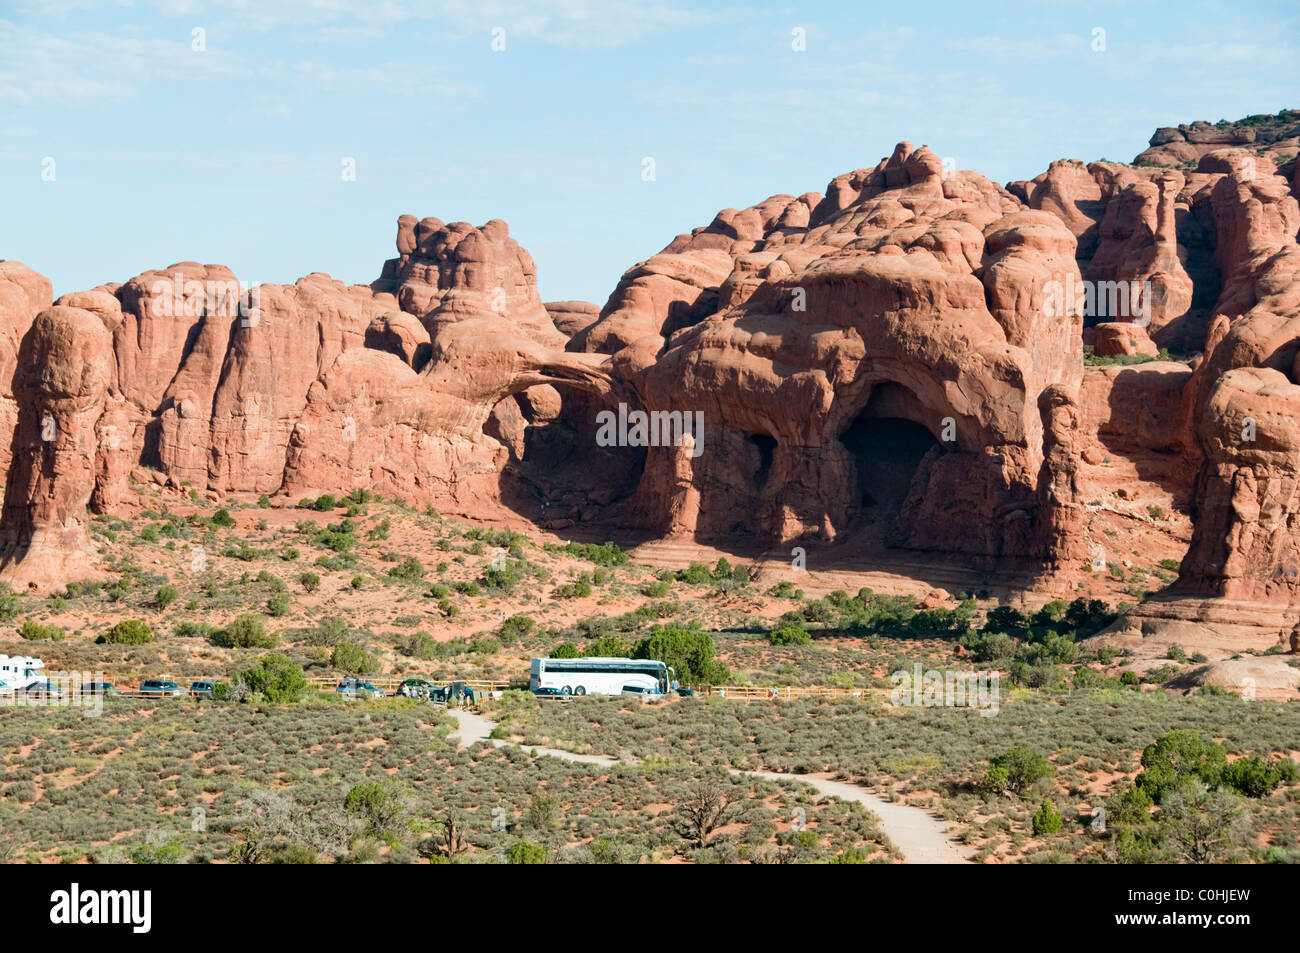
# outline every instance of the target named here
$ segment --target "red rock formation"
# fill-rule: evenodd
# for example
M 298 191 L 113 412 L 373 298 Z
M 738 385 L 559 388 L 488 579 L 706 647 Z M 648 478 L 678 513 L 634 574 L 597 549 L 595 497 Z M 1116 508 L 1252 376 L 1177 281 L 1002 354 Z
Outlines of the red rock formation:
M 1149 166 L 1059 161 L 1037 178 L 1003 188 L 972 172 L 947 172 L 932 152 L 903 143 L 875 166 L 835 177 L 822 194 L 777 195 L 746 209 L 727 209 L 626 271 L 603 308 L 581 302 L 540 302 L 533 260 L 497 219 L 480 226 L 402 216 L 395 257 L 371 286 L 346 286 L 321 274 L 258 289 L 254 302 L 229 269 L 189 262 L 51 302 L 48 282 L 17 263 L 0 263 L 0 425 L 14 434 L 3 520 L 4 575 L 20 584 L 84 577 L 91 557 L 84 510 L 129 507 L 132 473 L 220 493 L 311 494 L 365 486 L 454 513 L 491 517 L 519 513 L 552 527 L 595 520 L 701 540 L 771 542 L 852 537 L 986 567 L 1025 563 L 1068 574 L 1088 559 L 1098 498 L 1168 501 L 1195 516 L 1188 551 L 1170 610 L 1149 602 L 1141 621 L 1262 620 L 1289 632 L 1300 609 L 1300 437 L 1300 264 L 1297 172 L 1237 135 L 1196 126 L 1158 133 Z M 601 412 L 658 414 L 671 440 L 612 447 L 596 439 Z M 1084 368 L 1084 323 L 1098 356 L 1204 351 L 1201 361 Z M 1084 312 L 1119 285 L 1150 289 L 1149 313 Z M 38 439 L 47 413 L 56 439 Z M 1268 148 L 1288 141 L 1269 126 Z
M 10 441 L 2 436 L 13 433 L 17 425 L 18 408 L 14 395 L 14 376 L 18 366 L 18 355 L 22 342 L 38 313 L 48 308 L 52 302 L 52 289 L 50 281 L 19 262 L 11 261 L 0 261 L 0 465 L 7 474 L 11 458 Z
M 1097 325 L 1094 330 L 1094 354 L 1100 357 L 1131 356 L 1156 357 L 1159 349 L 1150 339 L 1144 327 L 1122 322 L 1108 322 Z
M 988 181 L 967 172 L 945 181 L 938 157 L 904 143 L 875 168 L 836 178 L 821 201 L 780 196 L 745 211 L 724 210 L 709 228 L 680 237 L 647 264 L 628 273 L 598 323 L 574 341 L 592 352 L 613 352 L 616 375 L 630 380 L 646 408 L 704 413 L 704 450 L 685 467 L 679 447 L 650 448 L 636 510 L 658 530 L 718 538 L 744 533 L 781 541 L 808 535 L 836 538 L 876 513 L 892 520 L 891 541 L 914 549 L 960 550 L 988 560 L 1002 555 L 1054 559 L 1041 526 L 1040 470 L 1045 459 L 1040 396 L 1049 385 L 1076 392 L 1081 371 L 1078 313 L 1047 313 L 1048 275 L 1078 276 L 1073 236 L 1054 216 L 1028 210 Z M 862 494 L 874 465 L 858 437 L 876 422 L 902 425 L 899 464 L 908 459 L 917 476 L 895 488 L 891 500 L 870 502 Z M 688 303 L 684 327 L 665 327 L 672 299 Z M 707 314 L 712 295 L 706 281 L 719 281 L 716 313 Z M 791 210 L 812 206 L 806 227 Z M 700 276 L 683 293 L 682 275 Z
M 545 302 L 544 307 L 557 329 L 568 337 L 572 337 L 592 324 L 599 318 L 601 308 L 593 303 L 582 301 Z
M 13 585 L 48 592 L 71 580 L 96 578 L 95 555 L 87 530 L 89 501 L 95 488 L 96 430 L 113 376 L 112 336 L 97 315 L 78 308 L 55 306 L 39 313 L 19 351 L 14 386 L 18 415 L 0 525 L 4 546 L 0 554 L 0 574 Z

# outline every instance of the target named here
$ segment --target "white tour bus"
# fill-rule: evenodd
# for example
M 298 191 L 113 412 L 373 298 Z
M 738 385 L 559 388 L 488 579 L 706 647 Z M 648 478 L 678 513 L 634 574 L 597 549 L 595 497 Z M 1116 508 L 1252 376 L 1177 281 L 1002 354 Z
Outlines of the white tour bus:
M 625 693 L 645 696 L 663 695 L 669 693 L 675 672 L 662 661 L 609 657 L 587 657 L 570 659 L 532 658 L 529 685 L 530 691 L 580 696 L 589 694 L 618 695 Z

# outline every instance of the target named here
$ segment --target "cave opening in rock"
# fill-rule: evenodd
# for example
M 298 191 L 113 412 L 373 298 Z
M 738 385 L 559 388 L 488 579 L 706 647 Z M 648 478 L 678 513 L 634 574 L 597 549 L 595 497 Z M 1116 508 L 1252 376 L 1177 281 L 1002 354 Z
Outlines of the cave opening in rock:
M 910 491 L 913 478 L 924 456 L 939 444 L 929 427 L 920 421 L 927 419 L 927 412 L 907 389 L 895 384 L 877 385 L 863 411 L 853 420 L 841 436 L 842 443 L 853 455 L 857 473 L 858 502 L 865 520 L 872 523 L 892 521 L 899 513 Z
M 759 465 L 755 475 L 755 483 L 760 495 L 765 487 L 770 474 L 777 442 L 775 438 L 767 434 L 761 433 L 748 434 L 748 439 L 758 451 L 759 457 Z
M 512 509 L 540 523 L 556 520 L 584 521 L 597 518 L 601 508 L 634 492 L 644 470 L 645 450 L 640 448 L 598 446 L 595 418 L 604 405 L 598 397 L 576 388 L 538 385 L 504 398 L 493 408 L 483 431 L 507 447 L 510 459 L 502 473 L 502 501 Z

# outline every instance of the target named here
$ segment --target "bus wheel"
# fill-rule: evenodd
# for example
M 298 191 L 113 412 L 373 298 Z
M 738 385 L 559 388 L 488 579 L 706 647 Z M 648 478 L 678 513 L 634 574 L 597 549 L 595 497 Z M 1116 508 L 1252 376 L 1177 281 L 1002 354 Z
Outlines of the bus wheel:
M 565 686 L 561 688 L 561 695 L 567 696 L 572 694 L 572 688 L 569 686 Z
M 586 694 L 586 690 L 584 686 L 577 686 L 574 690 L 574 694 L 578 696 L 583 696 Z

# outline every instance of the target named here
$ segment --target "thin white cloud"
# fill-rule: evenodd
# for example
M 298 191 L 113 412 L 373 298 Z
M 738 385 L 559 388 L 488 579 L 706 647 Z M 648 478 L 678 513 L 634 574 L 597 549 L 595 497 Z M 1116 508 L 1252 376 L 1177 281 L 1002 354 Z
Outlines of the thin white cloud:
M 309 82 L 314 89 L 331 93 L 361 93 L 391 95 L 470 97 L 479 95 L 480 89 L 475 85 L 450 82 L 441 77 L 437 67 L 424 63 L 392 62 L 370 67 L 336 67 L 316 62 L 303 61 L 294 65 L 294 72 L 300 78 Z
M 617 48 L 660 34 L 720 23 L 738 23 L 753 16 L 743 8 L 710 9 L 680 5 L 676 0 L 499 0 L 377 0 L 365 3 L 347 0 L 145 0 L 165 17 L 192 19 L 196 25 L 232 27 L 253 32 L 315 28 L 332 41 L 354 39 L 357 33 L 370 40 L 385 35 L 392 26 L 414 20 L 439 20 L 461 38 L 480 31 L 486 43 L 491 30 L 500 27 L 506 31 L 507 49 L 511 38 L 566 48 Z M 62 16 L 69 12 L 116 5 L 120 0 L 23 0 L 22 12 L 46 16 Z
M 478 86 L 446 80 L 436 65 L 424 63 L 389 62 L 366 67 L 338 67 L 311 61 L 299 61 L 289 68 L 279 63 L 256 62 L 238 53 L 210 48 L 200 53 L 192 49 L 190 43 L 90 33 L 57 36 L 34 28 L 0 20 L 0 105 L 62 107 L 129 102 L 153 83 L 206 83 L 257 78 L 265 85 L 258 113 L 283 112 L 283 104 L 276 95 L 277 84 L 302 83 L 323 92 L 395 95 L 438 95 L 458 99 L 472 98 L 480 94 Z
M 73 106 L 104 102 L 120 102 L 132 99 L 142 87 L 153 81 L 204 81 L 249 77 L 255 71 L 234 54 L 210 50 L 196 53 L 188 43 L 78 32 L 59 37 L 31 27 L 0 20 L 0 103 L 15 105 L 48 105 Z
M 1080 53 L 1090 49 L 1089 39 L 1080 34 L 1054 34 L 1042 36 L 985 36 L 953 39 L 948 42 L 948 48 L 954 51 L 970 53 L 1000 61 L 1041 60 Z

